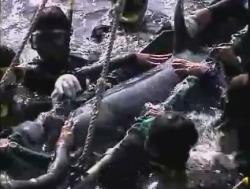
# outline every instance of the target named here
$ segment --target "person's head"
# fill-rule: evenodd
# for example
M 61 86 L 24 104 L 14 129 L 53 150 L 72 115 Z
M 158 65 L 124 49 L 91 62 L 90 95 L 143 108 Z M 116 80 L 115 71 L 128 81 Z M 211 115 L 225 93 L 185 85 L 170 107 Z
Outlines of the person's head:
M 150 126 L 148 133 L 148 137 L 145 143 L 145 149 L 147 150 L 154 160 L 161 164 L 173 169 L 180 169 L 184 168 L 187 161 L 189 157 L 189 153 L 190 149 L 194 146 L 198 139 L 198 132 L 193 122 L 180 113 L 169 111 L 162 113 L 153 120 Z
M 71 24 L 68 18 L 64 12 L 60 8 L 56 6 L 51 6 L 43 9 L 36 23 L 35 24 L 33 33 L 32 33 L 30 42 L 33 49 L 37 50 L 37 51 L 41 58 L 45 59 L 60 60 L 64 59 L 69 53 L 69 47 L 71 32 Z
M 15 55 L 15 52 L 10 48 L 4 45 L 1 45 L 0 48 L 0 77 L 1 79 L 3 75 L 7 69 L 10 65 Z
M 143 21 L 147 8 L 148 4 L 148 0 L 128 0 L 130 1 L 125 1 L 124 8 L 123 6 L 123 11 L 120 18 L 119 18 L 120 23 L 124 24 L 135 25 L 135 24 L 138 25 L 138 24 L 141 25 Z M 117 4 L 117 0 L 111 0 L 113 6 L 116 2 Z
M 224 117 L 226 122 L 219 128 L 226 136 L 230 136 L 238 140 L 237 143 L 238 143 L 237 148 L 241 151 L 250 150 L 250 139 L 249 135 L 250 131 L 250 80 L 248 74 L 243 74 L 233 78 L 229 83 L 228 87 L 226 90 L 226 94 L 227 98 L 224 104 Z M 227 139 L 231 141 L 233 139 Z M 238 149 L 233 149 L 236 150 Z

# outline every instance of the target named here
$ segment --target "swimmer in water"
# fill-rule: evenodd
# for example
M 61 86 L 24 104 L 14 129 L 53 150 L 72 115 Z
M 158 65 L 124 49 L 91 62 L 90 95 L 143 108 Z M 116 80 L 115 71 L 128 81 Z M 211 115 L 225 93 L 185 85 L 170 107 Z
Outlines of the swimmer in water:
M 44 95 L 50 95 L 54 88 L 55 82 L 58 77 L 66 73 L 74 70 L 74 68 L 79 67 L 82 62 L 74 61 L 78 59 L 70 55 L 70 46 L 71 28 L 71 24 L 65 13 L 57 6 L 51 6 L 45 8 L 41 13 L 35 25 L 34 30 L 31 36 L 30 41 L 32 49 L 36 50 L 39 56 L 39 58 L 29 63 L 27 69 L 20 66 L 16 66 L 16 70 L 23 70 L 25 73 L 21 79 L 22 84 L 28 89 L 33 92 Z M 77 82 L 77 86 L 80 91 L 81 86 Z
M 148 177 L 151 172 L 160 172 L 165 174 L 165 178 L 172 182 L 179 183 L 180 186 L 185 186 L 185 177 L 182 177 L 185 171 L 186 163 L 189 158 L 189 152 L 198 140 L 198 133 L 193 122 L 180 113 L 169 111 L 160 111 L 155 115 L 149 115 L 141 117 L 132 127 L 128 132 L 123 141 L 113 149 L 107 151 L 107 156 L 111 155 L 110 161 L 100 170 L 97 180 L 100 186 L 106 189 L 113 189 L 118 188 L 125 189 L 129 188 L 133 189 L 138 188 L 138 184 L 141 180 L 140 179 L 144 176 Z M 83 187 L 82 183 L 76 186 L 77 189 Z M 175 176 L 179 174 L 179 178 Z
M 248 135 L 250 131 L 249 123 L 250 89 L 249 74 L 244 74 L 235 77 L 230 82 L 226 91 L 227 99 L 225 103 L 224 112 L 225 123 L 215 129 L 218 143 L 217 148 L 204 142 L 200 142 L 194 147 L 198 139 L 198 134 L 192 121 L 185 119 L 181 114 L 173 112 L 162 112 L 165 110 L 160 106 L 151 106 L 152 110 L 148 112 L 147 116 L 141 117 L 128 133 L 122 142 L 113 149 L 107 151 L 106 156 L 111 156 L 103 168 L 99 163 L 98 184 L 107 189 L 118 188 L 136 188 L 141 186 L 138 183 L 138 178 L 143 177 L 140 181 L 145 183 L 149 186 L 150 182 L 144 180 L 148 173 L 152 173 L 158 176 L 148 180 L 158 181 L 157 188 L 193 189 L 200 187 L 211 189 L 219 189 L 223 188 L 228 189 L 232 188 L 239 183 L 242 178 L 249 178 L 249 167 L 250 141 Z M 84 180 L 75 188 L 78 189 L 84 186 Z M 240 186 L 248 188 L 247 180 Z M 144 138 L 146 133 L 146 141 Z

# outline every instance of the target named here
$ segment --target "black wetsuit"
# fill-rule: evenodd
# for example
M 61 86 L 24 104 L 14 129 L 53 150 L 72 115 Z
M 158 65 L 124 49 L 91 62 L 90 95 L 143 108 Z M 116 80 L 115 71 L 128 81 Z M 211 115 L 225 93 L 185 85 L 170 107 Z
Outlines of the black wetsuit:
M 211 45 L 220 43 L 224 43 L 229 41 L 232 34 L 238 31 L 248 24 L 248 10 L 244 7 L 245 1 L 243 0 L 244 1 L 236 0 L 215 0 L 207 7 L 210 11 L 212 16 L 211 21 L 197 37 L 197 40 L 202 44 L 207 44 Z
M 10 119 L 16 119 L 18 123 L 28 120 L 33 120 L 40 114 L 38 113 L 49 111 L 52 107 L 51 99 L 49 97 L 53 91 L 55 83 L 59 76 L 68 73 L 73 73 L 75 69 L 81 67 L 86 66 L 87 61 L 82 59 L 75 56 L 70 56 L 69 62 L 59 64 L 61 65 L 56 65 L 52 62 L 45 62 L 40 59 L 36 59 L 28 64 L 28 67 L 24 75 L 17 70 L 16 73 L 19 80 L 19 76 L 23 82 L 23 86 L 30 91 L 34 92 L 38 95 L 21 94 L 17 93 L 17 102 L 12 103 L 16 105 L 16 110 L 12 111 L 10 110 L 6 118 L 10 117 Z M 84 90 L 85 88 L 85 79 L 78 74 L 77 76 Z M 14 125 L 9 123 L 5 122 L 9 125 Z M 17 118 L 17 113 L 14 112 L 19 112 Z
M 134 125 L 130 130 L 121 143 L 112 149 L 107 151 L 106 156 L 109 156 L 109 160 L 106 161 L 105 166 L 102 167 L 98 173 L 97 183 L 84 181 L 78 184 L 74 189 L 78 189 L 97 184 L 104 189 L 141 189 L 155 183 L 155 188 L 163 189 L 167 188 L 184 189 L 231 189 L 238 181 L 240 177 L 236 169 L 230 161 L 229 157 L 216 151 L 215 149 L 208 148 L 204 151 L 205 144 L 201 144 L 190 153 L 190 157 L 187 163 L 183 162 L 183 166 L 177 167 L 166 167 L 158 162 L 157 159 L 152 159 L 144 148 L 144 143 L 146 136 L 144 128 L 140 125 Z M 150 173 L 158 175 L 152 179 Z
M 136 189 L 139 179 L 143 177 L 148 175 L 151 171 L 150 163 L 150 159 L 148 153 L 144 149 L 144 142 L 146 138 L 144 134 L 140 130 L 137 126 L 130 130 L 125 138 L 119 148 L 116 149 L 110 162 L 107 167 L 102 170 L 99 175 L 98 182 L 100 186 L 106 189 L 114 189 L 118 188 L 123 189 Z
M 71 73 L 77 68 L 81 67 L 86 66 L 87 61 L 85 61 L 82 59 L 75 56 L 70 56 L 68 62 L 57 64 L 53 62 L 46 62 L 42 60 L 38 59 L 37 59 L 27 64 L 33 68 L 27 70 L 24 76 L 23 81 L 23 85 L 31 91 L 36 92 L 41 95 L 49 95 L 53 92 L 54 86 L 55 83 L 59 76 L 60 76 L 67 73 Z M 83 88 L 85 88 L 85 80 L 78 78 Z
M 47 143 L 50 147 L 49 151 L 54 149 L 54 145 L 59 135 L 64 122 L 64 121 L 60 116 L 56 116 L 58 113 L 67 115 L 71 111 L 77 107 L 72 107 L 73 104 L 69 104 L 61 108 L 61 111 L 49 117 L 42 123 L 35 121 L 27 121 L 13 128 L 13 133 L 9 137 L 11 141 L 15 141 L 21 145 L 35 151 L 40 151 L 43 143 Z M 119 132 L 119 127 L 114 126 L 110 127 L 111 126 L 105 124 L 96 127 L 95 134 L 96 137 L 94 138 L 92 147 L 94 152 L 102 153 L 107 147 L 113 146 L 115 140 L 118 141 L 125 135 L 124 128 L 121 129 L 122 132 Z M 141 168 L 149 166 L 148 161 L 146 157 L 146 153 L 141 145 L 144 140 L 139 138 L 139 145 L 135 144 L 133 140 L 128 139 L 128 145 L 136 146 L 128 149 L 124 149 L 125 151 L 129 150 L 133 151 L 131 153 L 137 157 L 132 156 L 126 157 L 128 159 L 135 160 L 135 168 L 140 170 Z M 74 134 L 74 146 L 77 147 L 82 146 L 84 143 L 88 126 L 88 116 L 86 121 L 86 115 L 84 111 L 83 114 L 80 114 L 79 121 L 77 117 L 74 121 L 76 121 L 75 125 Z M 183 105 L 172 106 L 175 108 L 179 108 L 180 110 L 187 105 L 190 107 L 190 101 L 186 99 L 192 96 L 197 93 L 197 90 L 189 90 L 188 94 L 185 94 L 186 89 L 193 86 L 192 83 L 196 84 L 196 79 L 192 79 L 185 84 L 184 90 L 179 91 L 181 94 L 174 101 Z M 204 76 L 203 81 L 207 81 L 210 82 L 213 77 L 213 72 L 208 72 L 208 77 Z M 108 117 L 112 118 L 109 111 L 106 111 L 99 115 L 105 119 Z M 133 138 L 134 134 L 137 138 L 138 133 L 137 129 L 131 129 L 132 137 Z M 142 173 L 148 174 L 147 169 L 142 169 Z M 132 171 L 131 175 L 135 173 L 133 167 L 131 167 Z M 202 86 L 208 86 L 206 82 L 206 84 L 202 82 Z M 134 181 L 127 184 L 131 184 L 131 189 Z M 211 100 L 211 96 L 209 93 L 209 97 Z M 128 126 L 129 122 L 125 124 Z M 130 161 L 128 161 L 128 168 Z M 130 171 L 125 172 L 129 174 Z M 189 104 L 185 104 L 186 101 Z M 117 104 L 114 103 L 112 106 Z M 198 99 L 196 97 L 195 101 Z M 46 169 L 46 166 L 43 168 Z M 211 87 L 208 91 L 210 91 Z
M 110 83 L 114 85 L 120 82 L 128 79 L 150 68 L 146 66 L 144 67 L 138 64 L 137 63 L 137 59 L 135 53 L 124 58 L 114 59 L 111 63 L 110 69 L 115 71 L 111 73 L 108 79 Z M 20 120 L 26 121 L 36 119 L 39 113 L 44 112 L 50 110 L 52 106 L 50 98 L 41 98 L 33 99 L 25 98 L 19 100 L 24 100 L 19 103 L 18 107 L 20 114 Z M 102 65 L 98 65 L 88 73 L 84 72 L 85 71 L 74 74 L 78 76 L 78 80 L 81 76 L 83 77 L 91 75 L 91 79 L 97 79 L 102 68 Z M 83 95 L 86 99 L 84 98 L 82 102 L 81 100 L 76 104 L 72 104 L 72 108 L 68 111 L 68 110 L 62 111 L 64 113 L 72 111 L 79 105 L 89 99 L 92 98 L 95 93 L 91 96 L 92 92 L 90 91 L 86 91 Z M 35 120 L 31 122 L 25 122 L 19 125 L 14 131 L 22 129 L 27 123 L 27 127 L 36 127 L 37 123 Z M 54 79 L 50 76 L 46 78 L 53 83 Z M 46 85 L 43 81 L 36 78 L 41 84 Z M 27 77 L 31 77 L 35 72 L 30 73 Z M 50 86 L 45 86 L 45 90 L 49 90 Z M 34 86 L 34 90 L 37 86 L 32 83 L 29 83 Z M 49 123 L 54 127 L 54 123 L 53 121 Z M 40 138 L 44 134 L 42 131 Z M 114 70 L 121 67 L 123 68 L 116 70 Z M 40 123 L 39 126 L 44 127 Z M 30 135 L 34 135 L 31 132 Z M 38 136 L 34 138 L 39 138 Z M 81 79 L 84 80 L 86 79 Z M 44 124 L 47 125 L 49 124 Z
M 50 96 L 53 91 L 55 83 L 59 76 L 67 73 L 75 75 L 79 81 L 84 91 L 86 88 L 86 78 L 90 79 L 91 82 L 95 82 L 99 77 L 102 67 L 102 65 L 97 64 L 95 68 L 92 65 L 91 71 L 87 70 L 88 71 L 78 72 L 76 70 L 85 66 L 88 62 L 80 58 L 74 56 L 70 56 L 70 64 L 60 65 L 56 65 L 52 63 L 48 62 L 41 62 L 41 60 L 37 60 L 28 64 L 35 68 L 31 69 L 28 69 L 25 74 L 23 85 L 31 91 L 39 93 L 39 97 L 35 97 L 29 98 L 22 97 L 19 101 L 19 105 L 22 112 L 22 120 L 32 120 L 36 118 L 38 114 L 42 112 L 49 111 L 52 107 L 51 100 L 45 96 Z M 121 58 L 117 58 L 112 61 L 110 68 L 111 72 L 108 78 L 108 82 L 114 85 L 133 77 L 138 74 L 143 72 L 152 67 L 150 66 L 144 66 L 137 64 L 137 59 L 135 54 L 134 54 Z

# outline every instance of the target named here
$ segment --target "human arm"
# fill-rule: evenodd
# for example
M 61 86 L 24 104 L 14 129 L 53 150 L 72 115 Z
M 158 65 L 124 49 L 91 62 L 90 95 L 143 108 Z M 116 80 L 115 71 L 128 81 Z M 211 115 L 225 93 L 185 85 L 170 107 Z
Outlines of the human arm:
M 232 50 L 236 56 L 240 57 L 241 62 L 240 60 L 242 70 L 245 71 L 249 70 L 249 58 L 250 50 L 249 46 L 250 34 L 248 30 L 249 30 L 248 26 L 236 34 L 232 36 L 232 41 L 231 39 L 232 46 Z
M 183 79 L 191 75 L 196 77 L 199 78 L 199 82 L 201 86 L 207 86 L 205 87 L 211 86 L 213 87 L 218 85 L 224 84 L 224 82 L 225 78 L 221 78 L 222 75 L 219 70 L 217 65 L 213 62 L 204 62 L 200 63 L 188 61 L 183 59 L 174 59 L 172 63 L 172 65 L 176 74 L 181 78 Z
M 141 153 L 141 150 L 144 151 L 143 148 L 144 142 L 144 138 L 140 131 L 134 127 L 132 127 L 123 140 L 114 147 L 108 150 L 101 159 L 100 161 L 99 161 L 87 171 L 87 176 L 74 188 L 77 189 L 84 188 L 84 187 L 97 179 L 99 184 L 104 187 L 109 189 L 110 188 L 125 188 L 132 185 L 136 182 L 138 175 L 137 175 L 140 170 L 139 166 L 141 166 L 145 157 L 143 153 Z M 115 182 L 112 181 L 115 180 Z
M 172 64 L 170 65 L 172 65 L 176 74 L 181 78 L 185 78 L 190 75 L 192 75 L 201 78 L 204 76 L 208 77 L 212 76 L 211 77 L 215 75 L 214 71 L 215 71 L 212 66 L 208 65 L 203 63 L 193 62 L 187 60 L 176 58 L 174 58 Z
M 60 99 L 64 95 L 69 98 L 73 98 L 77 96 L 75 95 L 82 90 L 82 88 L 78 79 L 74 75 L 70 74 L 65 74 L 61 76 L 56 80 L 54 89 L 51 95 L 52 99 L 56 100 Z
M 15 67 L 14 67 L 13 71 L 14 71 L 16 76 L 16 80 L 24 86 L 24 87 L 33 92 L 36 92 L 43 95 L 50 95 L 53 90 L 54 86 L 54 84 L 58 76 L 59 75 L 53 75 L 46 72 L 42 70 L 37 62 L 32 62 L 25 66 L 19 65 Z

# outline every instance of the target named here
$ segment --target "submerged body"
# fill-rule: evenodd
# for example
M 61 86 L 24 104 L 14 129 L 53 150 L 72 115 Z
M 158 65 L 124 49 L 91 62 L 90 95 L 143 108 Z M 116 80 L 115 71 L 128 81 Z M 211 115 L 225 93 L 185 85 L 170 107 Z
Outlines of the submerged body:
M 114 141 L 118 141 L 123 137 L 125 132 L 129 127 L 130 123 L 139 115 L 146 102 L 150 102 L 159 103 L 165 100 L 171 93 L 174 88 L 181 80 L 175 73 L 171 66 L 166 63 L 154 69 L 140 77 L 132 80 L 115 88 L 108 90 L 103 100 L 103 102 L 96 125 L 95 135 L 92 148 L 97 152 L 102 152 L 109 146 L 114 144 Z M 50 138 L 52 149 L 59 135 L 63 123 L 63 119 L 58 119 L 56 118 L 50 118 L 43 124 L 36 122 L 25 122 L 14 129 L 14 133 L 9 138 L 28 148 L 33 148 L 36 152 L 36 150 L 41 151 L 41 142 Z M 73 123 L 74 131 L 73 129 L 74 140 L 73 145 L 77 148 L 81 147 L 84 143 L 89 123 L 92 110 L 92 100 L 85 105 L 76 110 L 74 115 L 79 115 L 73 118 Z M 189 90 L 187 89 L 194 84 L 188 82 L 182 91 Z M 176 99 L 178 104 L 183 104 L 184 99 Z M 68 111 L 72 110 L 76 107 L 68 106 Z M 197 90 L 193 90 L 189 96 L 198 92 Z M 182 98 L 188 97 L 180 91 Z M 33 145 L 38 146 L 35 150 Z M 184 106 L 179 107 L 180 111 Z M 44 134 L 49 135 L 44 138 Z M 47 169 L 46 165 L 43 169 Z M 19 178 L 17 174 L 15 178 Z M 23 140 L 16 140 L 19 138 Z M 141 99 L 139 100 L 133 100 L 134 99 Z
M 168 65 L 165 65 L 166 68 L 162 65 L 150 73 L 143 77 L 129 82 L 124 86 L 108 90 L 103 100 L 103 104 L 97 122 L 93 149 L 99 149 L 106 150 L 105 144 L 110 144 L 110 142 L 120 140 L 129 125 L 129 121 L 133 121 L 134 117 L 138 116 L 144 104 L 149 101 L 160 102 L 164 100 L 174 87 L 180 80 L 171 69 Z M 63 121 L 59 119 L 50 119 L 44 124 L 36 122 L 25 122 L 21 125 L 15 128 L 14 127 L 14 132 L 9 138 L 15 141 L 28 148 L 36 144 L 39 146 L 44 139 L 44 134 L 48 133 L 52 138 L 57 139 L 63 125 Z M 75 135 L 73 145 L 76 147 L 81 147 L 84 143 L 90 119 L 92 107 L 92 102 L 90 102 L 77 110 L 76 113 L 82 112 L 74 118 L 74 125 L 75 129 L 73 131 Z M 126 123 L 123 128 L 123 134 L 119 135 L 117 124 L 122 123 L 122 122 Z M 14 135 L 19 134 L 22 140 L 15 140 L 18 139 Z M 132 101 L 132 99 L 142 99 L 138 101 Z M 15 175 L 15 178 L 18 179 L 19 175 Z M 27 143 L 19 143 L 24 140 Z M 45 165 L 44 170 L 48 169 Z M 162 90 L 155 90 L 160 88 Z
M 138 117 L 145 103 L 149 102 L 160 103 L 166 99 L 174 88 L 182 79 L 175 72 L 169 63 L 171 63 L 172 59 L 159 66 L 140 77 L 139 77 L 126 82 L 123 86 L 118 86 L 107 91 L 103 100 L 96 124 L 96 130 L 93 143 L 94 143 L 93 148 L 104 147 L 104 144 L 122 138 L 126 130 L 137 115 Z M 56 148 L 56 158 L 53 162 L 54 169 L 50 169 L 47 174 L 36 179 L 37 182 L 25 181 L 13 181 L 5 184 L 6 187 L 15 188 L 21 183 L 24 184 L 19 188 L 32 187 L 30 188 L 49 187 L 54 187 L 61 183 L 62 178 L 67 178 L 67 173 L 66 171 L 69 167 L 69 153 L 72 149 L 72 146 L 81 148 L 84 143 L 88 128 L 93 106 L 93 99 L 74 112 L 76 116 L 73 119 L 73 125 L 70 126 L 73 128 L 73 142 L 59 144 Z M 43 123 L 35 122 L 24 123 L 14 131 L 17 133 L 21 133 L 21 138 L 28 138 L 33 140 L 31 142 L 39 145 L 46 135 L 56 133 L 52 138 L 57 139 L 63 125 L 63 121 L 59 119 L 59 121 L 51 119 L 47 124 L 46 128 Z M 186 49 L 180 48 L 174 50 L 175 56 L 180 54 Z M 122 136 L 116 137 L 120 126 L 122 126 Z M 184 35 L 185 31 L 179 31 L 176 35 Z M 179 44 L 184 43 L 180 40 L 174 40 Z M 205 59 L 203 55 L 202 60 Z M 53 127 L 55 123 L 57 126 Z M 62 133 L 63 136 L 66 133 Z
M 129 122 L 129 121 L 133 121 L 134 117 L 138 116 L 145 103 L 150 102 L 158 103 L 164 101 L 168 95 L 169 96 L 175 85 L 181 81 L 179 77 L 175 74 L 172 68 L 166 63 L 145 74 L 144 77 L 132 80 L 127 82 L 123 87 L 117 87 L 110 90 L 116 92 L 109 94 L 108 90 L 105 97 L 104 97 L 96 124 L 97 132 L 100 128 L 100 132 L 106 131 L 115 131 L 118 129 L 115 126 L 125 123 L 127 127 Z M 77 111 L 83 112 L 74 118 L 74 124 L 76 139 L 75 143 L 80 145 L 84 144 L 84 139 L 76 136 L 79 134 L 84 134 L 86 136 L 89 123 L 92 111 L 92 103 L 90 102 L 85 105 L 77 110 Z M 105 137 L 111 137 L 108 135 L 102 135 Z M 122 129 L 126 129 L 126 127 Z

